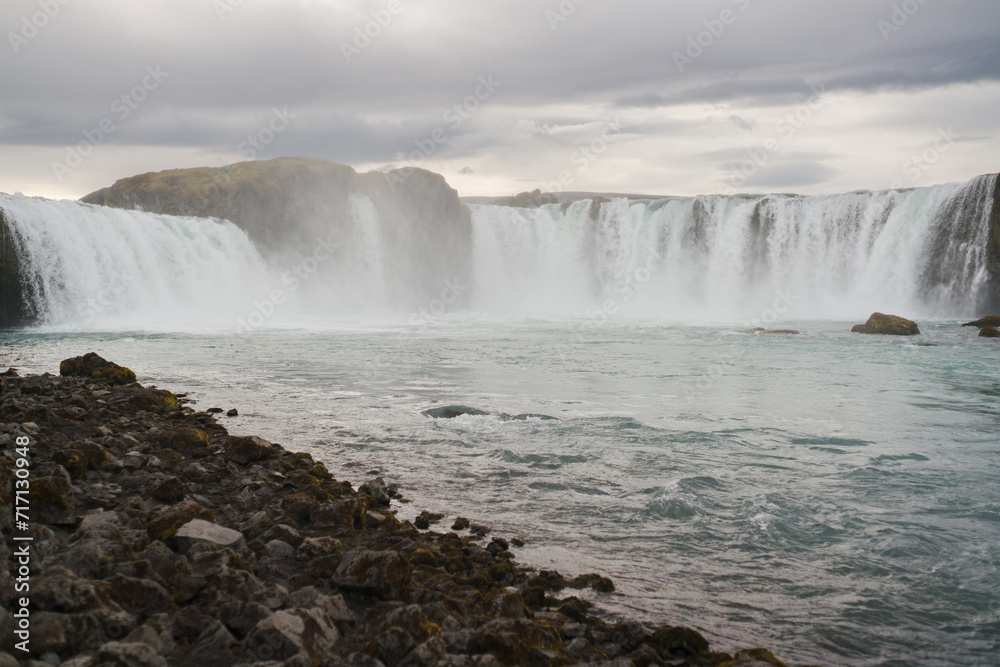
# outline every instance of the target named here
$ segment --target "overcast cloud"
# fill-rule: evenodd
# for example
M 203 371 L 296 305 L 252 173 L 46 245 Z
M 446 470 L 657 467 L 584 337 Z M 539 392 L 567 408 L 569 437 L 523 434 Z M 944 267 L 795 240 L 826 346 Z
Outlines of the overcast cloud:
M 731 0 L 699 1 L 575 0 L 4 0 L 0 16 L 0 191 L 75 198 L 133 173 L 292 155 L 322 158 L 368 170 L 417 164 L 441 173 L 464 195 L 503 195 L 536 188 L 674 194 L 769 190 L 818 193 L 959 181 L 1000 169 L 1000 4 L 992 0 Z

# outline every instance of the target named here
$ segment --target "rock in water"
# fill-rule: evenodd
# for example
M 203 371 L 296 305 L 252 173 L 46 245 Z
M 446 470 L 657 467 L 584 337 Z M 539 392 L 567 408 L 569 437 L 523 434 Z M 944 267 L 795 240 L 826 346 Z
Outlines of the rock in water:
M 979 337 L 996 338 L 1000 338 L 1000 330 L 992 326 L 988 326 L 981 329 L 979 333 Z
M 462 415 L 483 416 L 491 413 L 474 408 L 463 406 L 447 406 L 445 407 L 428 409 L 421 412 L 422 415 L 433 418 L 438 418 L 451 419 Z
M 978 320 L 962 324 L 963 327 L 977 327 L 981 329 L 988 327 L 996 328 L 1000 327 L 1000 315 L 992 315 L 990 316 L 984 317 Z
M 85 377 L 105 380 L 112 384 L 130 384 L 137 381 L 135 373 L 129 369 L 108 361 L 94 352 L 90 352 L 82 356 L 64 360 L 60 364 L 60 372 L 61 376 Z
M 851 331 L 856 333 L 869 334 L 898 335 L 916 335 L 920 334 L 919 328 L 913 321 L 897 316 L 878 313 L 873 313 L 868 320 L 866 324 L 854 326 Z

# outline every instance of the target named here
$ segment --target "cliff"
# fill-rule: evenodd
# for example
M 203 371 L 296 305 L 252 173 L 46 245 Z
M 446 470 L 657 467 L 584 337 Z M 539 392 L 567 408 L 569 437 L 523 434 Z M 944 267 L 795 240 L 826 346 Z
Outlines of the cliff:
M 387 266 L 395 267 L 385 284 L 391 301 L 410 307 L 420 307 L 439 295 L 449 281 L 467 282 L 470 276 L 471 224 L 468 212 L 443 177 L 420 168 L 358 174 L 350 167 L 320 160 L 297 158 L 237 163 L 226 167 L 173 170 L 128 177 L 82 198 L 83 202 L 122 208 L 138 208 L 150 213 L 226 218 L 245 230 L 265 258 L 290 266 L 303 257 L 311 255 L 321 239 L 349 239 L 357 233 L 351 214 L 351 195 L 367 196 L 375 206 Z

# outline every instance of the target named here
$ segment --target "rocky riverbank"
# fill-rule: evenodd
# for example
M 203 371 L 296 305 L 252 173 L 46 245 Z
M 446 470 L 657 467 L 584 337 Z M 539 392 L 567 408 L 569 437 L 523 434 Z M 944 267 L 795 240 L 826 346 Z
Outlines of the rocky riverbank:
M 504 538 L 486 535 L 487 529 L 460 520 L 449 533 L 424 530 L 394 517 L 395 490 L 378 478 L 354 489 L 312 458 L 255 437 L 233 437 L 210 415 L 184 406 L 184 396 L 136 383 L 134 373 L 91 354 L 61 363 L 61 375 L 19 376 L 13 369 L 0 376 L 0 527 L 2 531 L 0 585 L 0 665 L 124 666 L 345 665 L 362 667 L 382 665 L 562 665 L 571 664 L 741 666 L 782 665 L 768 650 L 752 649 L 732 655 L 712 651 L 700 633 L 681 627 L 605 622 L 572 589 L 592 588 L 599 595 L 613 594 L 613 583 L 599 575 L 565 576 L 518 566 Z M 434 517 L 424 514 L 417 524 L 425 527 Z

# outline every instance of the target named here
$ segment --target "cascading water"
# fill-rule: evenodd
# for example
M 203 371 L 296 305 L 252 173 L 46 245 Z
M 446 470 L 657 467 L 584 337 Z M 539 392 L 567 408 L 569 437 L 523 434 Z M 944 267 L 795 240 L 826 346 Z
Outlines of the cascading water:
M 244 232 L 230 222 L 150 214 L 65 201 L 56 201 L 0 194 L 0 205 L 11 234 L 19 263 L 26 310 L 35 323 L 55 327 L 78 328 L 143 328 L 169 330 L 230 324 L 237 313 L 245 312 L 245 294 L 258 292 L 266 265 Z
M 990 174 L 965 183 L 901 191 L 859 192 L 833 196 L 751 195 L 579 202 L 525 209 L 486 205 L 472 206 L 472 276 L 456 276 L 455 284 L 471 287 L 470 307 L 486 313 L 604 318 L 618 316 L 688 321 L 858 320 L 877 310 L 924 318 L 973 316 L 998 279 L 990 274 L 991 217 L 998 176 Z M 272 261 L 269 267 L 243 231 L 227 221 L 176 217 L 0 194 L 5 304 L 20 275 L 26 319 L 33 323 L 73 329 L 177 329 L 229 327 L 238 330 L 322 323 L 338 316 L 395 311 L 406 316 L 434 304 L 393 301 L 390 288 L 418 282 L 428 258 L 413 256 L 418 250 L 390 243 L 399 231 L 366 196 L 351 195 L 346 226 L 319 240 L 312 256 Z M 8 326 L 19 314 L 5 305 L 4 321 Z
M 476 256 L 477 308 L 537 314 L 554 312 L 603 317 L 620 313 L 676 319 L 754 320 L 779 308 L 781 319 L 857 319 L 879 309 L 924 317 L 966 316 L 975 312 L 988 279 L 987 250 L 996 174 L 965 183 L 902 191 L 858 192 L 833 196 L 709 196 L 641 201 L 616 200 L 598 205 L 588 202 L 520 209 L 483 205 L 472 207 Z

